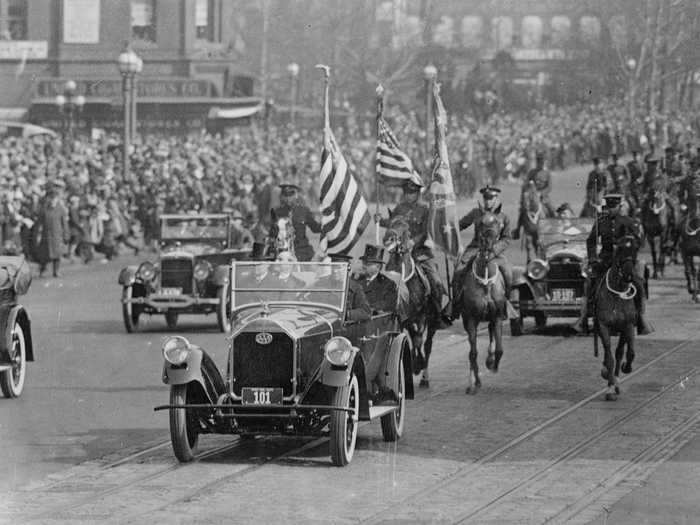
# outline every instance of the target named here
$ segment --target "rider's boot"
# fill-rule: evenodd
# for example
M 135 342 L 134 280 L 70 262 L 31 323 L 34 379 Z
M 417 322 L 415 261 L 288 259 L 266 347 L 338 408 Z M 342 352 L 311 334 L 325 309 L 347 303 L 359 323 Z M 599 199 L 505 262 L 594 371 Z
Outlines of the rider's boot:
M 637 320 L 637 335 L 647 335 L 654 332 L 653 326 L 645 319 L 645 307 L 644 284 L 640 278 L 636 278 L 634 283 L 637 290 L 635 297 L 635 304 L 638 313 Z
M 571 327 L 576 333 L 586 333 L 588 330 L 588 305 L 590 298 L 591 283 L 587 278 L 584 284 L 584 293 L 581 299 L 580 316 Z
M 460 306 L 462 302 L 462 284 L 464 269 L 462 268 L 457 268 L 454 272 L 452 282 L 452 300 L 449 306 L 451 310 L 450 317 L 454 320 L 458 319 L 461 314 L 461 310 Z

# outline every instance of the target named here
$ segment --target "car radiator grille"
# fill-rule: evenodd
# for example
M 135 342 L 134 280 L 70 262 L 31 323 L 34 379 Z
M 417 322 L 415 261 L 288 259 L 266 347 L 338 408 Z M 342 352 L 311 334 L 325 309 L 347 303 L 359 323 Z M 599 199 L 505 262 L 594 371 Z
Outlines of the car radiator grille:
M 574 289 L 577 295 L 583 294 L 583 287 L 584 279 L 581 274 L 581 265 L 577 263 L 551 263 L 546 277 L 546 281 L 551 289 L 564 288 Z
M 241 395 L 242 387 L 265 387 L 282 388 L 284 397 L 292 394 L 294 371 L 293 341 L 285 333 L 274 333 L 272 342 L 266 345 L 260 345 L 255 340 L 256 333 L 240 333 L 233 342 L 233 373 L 234 379 L 233 390 L 236 395 Z
M 163 259 L 161 262 L 161 286 L 169 288 L 182 288 L 183 293 L 189 294 L 192 293 L 192 282 L 193 276 L 192 261 L 189 259 Z

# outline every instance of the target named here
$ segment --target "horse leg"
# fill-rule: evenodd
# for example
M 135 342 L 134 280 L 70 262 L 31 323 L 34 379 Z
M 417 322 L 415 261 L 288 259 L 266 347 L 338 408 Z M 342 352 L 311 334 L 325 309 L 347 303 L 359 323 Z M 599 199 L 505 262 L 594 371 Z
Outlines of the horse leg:
M 478 322 L 472 318 L 467 320 L 463 320 L 464 327 L 468 334 L 470 349 L 467 369 L 468 377 L 468 385 L 466 391 L 467 394 L 476 393 L 481 386 L 479 375 L 477 360 L 478 355 L 477 350 L 477 328 Z
M 434 337 L 437 328 L 434 322 L 428 324 L 427 333 L 423 345 L 423 349 L 425 362 L 425 366 L 423 370 L 421 379 L 418 387 L 429 388 L 429 361 L 432 350 L 433 337 Z
M 600 339 L 603 345 L 604 353 L 603 367 L 601 371 L 601 375 L 608 383 L 608 388 L 605 397 L 605 401 L 614 401 L 617 399 L 617 395 L 614 389 L 615 384 L 614 373 L 614 361 L 611 349 L 611 334 L 608 326 L 603 323 L 599 323 L 598 330 Z
M 695 270 L 694 266 L 693 257 L 685 254 L 683 255 L 684 271 L 685 275 L 687 284 L 687 290 L 692 297 L 695 301 L 695 288 L 694 284 L 695 278 Z
M 616 394 L 620 394 L 619 382 L 619 378 L 622 361 L 625 353 L 625 348 L 627 344 L 627 327 L 625 331 L 621 332 L 618 338 L 618 342 L 615 353 L 614 378 L 614 388 Z
M 635 326 L 630 324 L 626 328 L 625 338 L 627 345 L 627 349 L 626 353 L 625 362 L 622 364 L 621 369 L 624 374 L 628 374 L 632 372 L 632 364 L 635 358 L 635 338 L 636 330 Z
M 650 247 L 652 260 L 653 270 L 652 279 L 658 279 L 658 265 L 657 260 L 655 236 L 650 235 L 648 238 L 648 242 Z
M 499 320 L 494 321 L 495 349 L 495 361 L 493 371 L 494 373 L 498 372 L 500 362 L 503 355 L 502 335 L 503 327 L 503 323 Z
M 667 249 L 664 245 L 664 236 L 660 236 L 659 259 L 659 276 L 663 279 L 665 271 L 666 253 Z
M 489 321 L 488 327 L 489 337 L 489 343 L 486 364 L 487 369 L 493 372 L 496 372 L 495 367 L 495 346 L 494 321 Z

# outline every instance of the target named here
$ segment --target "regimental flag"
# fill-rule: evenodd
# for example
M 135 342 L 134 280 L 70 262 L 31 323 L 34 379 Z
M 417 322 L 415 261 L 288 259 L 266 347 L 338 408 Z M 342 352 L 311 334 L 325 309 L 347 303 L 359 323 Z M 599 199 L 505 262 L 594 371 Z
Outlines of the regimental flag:
M 377 119 L 377 131 L 376 172 L 380 183 L 389 186 L 401 186 L 408 181 L 412 181 L 422 185 L 421 177 L 416 171 L 411 160 L 406 153 L 403 152 L 397 139 L 386 121 L 379 115 Z
M 435 83 L 433 88 L 435 115 L 435 154 L 431 180 L 429 187 L 429 198 L 430 208 L 428 232 L 434 243 L 448 254 L 458 257 L 461 251 L 454 185 L 450 169 L 446 140 L 447 115 L 440 96 L 440 83 Z
M 370 216 L 368 206 L 355 179 L 349 170 L 346 161 L 341 153 L 330 127 L 326 126 L 324 130 L 324 145 L 321 158 L 320 191 L 322 226 L 320 248 L 322 253 L 346 254 L 352 249 L 365 230 L 370 221 Z

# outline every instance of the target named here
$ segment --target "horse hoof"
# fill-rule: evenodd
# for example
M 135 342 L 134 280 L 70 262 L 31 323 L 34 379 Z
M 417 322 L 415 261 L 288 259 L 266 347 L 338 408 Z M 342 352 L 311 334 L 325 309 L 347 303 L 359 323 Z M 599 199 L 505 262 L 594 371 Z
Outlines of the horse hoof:
M 628 374 L 632 372 L 632 365 L 629 363 L 626 362 L 621 365 L 621 370 L 624 374 Z
M 465 393 L 468 395 L 473 395 L 477 393 L 480 387 L 478 385 L 474 385 L 474 386 L 467 387 Z
M 603 367 L 601 370 L 601 376 L 604 380 L 608 380 L 609 378 L 609 372 L 606 367 Z
M 497 368 L 495 364 L 495 358 L 493 355 L 489 355 L 486 360 L 485 364 L 488 370 L 492 371 L 493 372 L 497 371 Z
M 419 383 L 419 387 L 422 388 L 429 388 L 429 381 L 423 378 L 422 378 Z
M 617 401 L 617 399 L 618 395 L 614 393 L 606 393 L 605 396 L 605 400 L 608 401 Z

